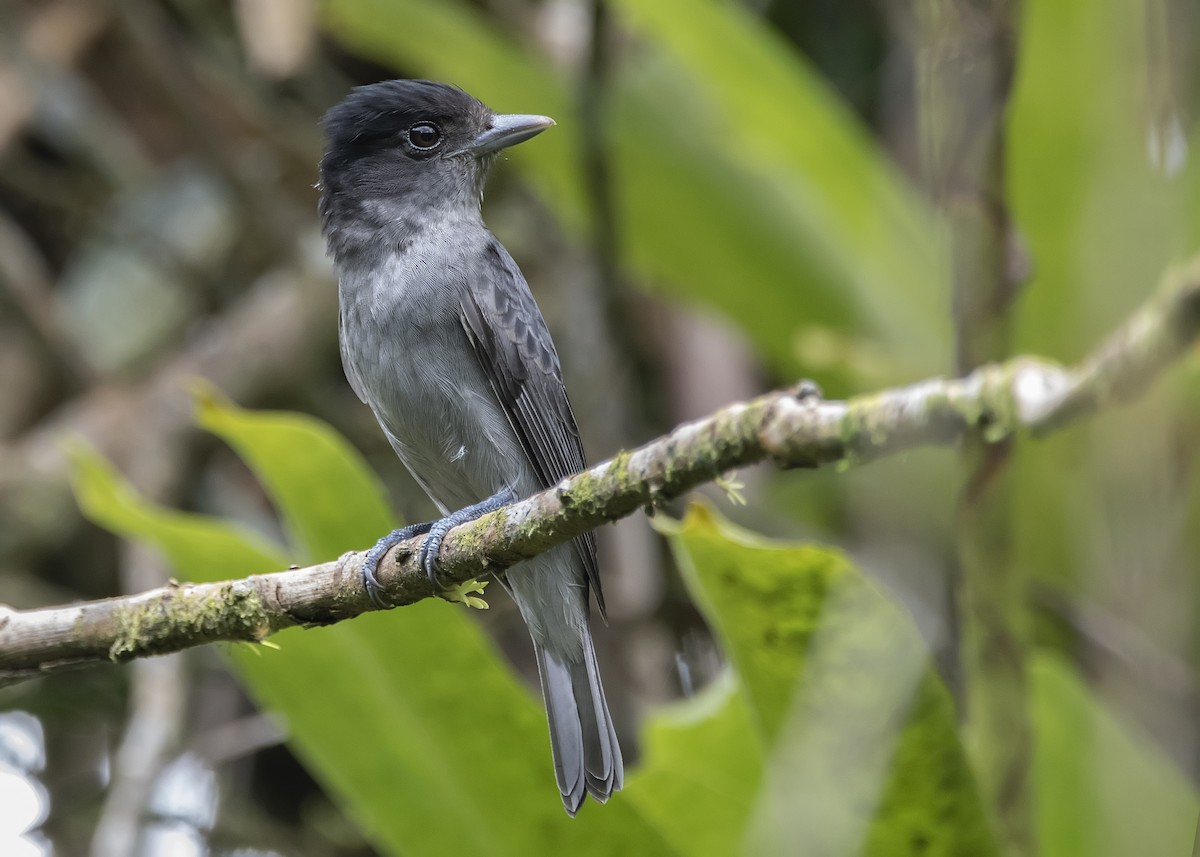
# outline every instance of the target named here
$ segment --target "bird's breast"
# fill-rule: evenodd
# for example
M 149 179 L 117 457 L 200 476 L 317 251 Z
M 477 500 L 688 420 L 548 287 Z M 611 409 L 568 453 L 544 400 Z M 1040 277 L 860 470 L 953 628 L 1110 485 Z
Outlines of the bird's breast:
M 510 485 L 525 493 L 536 487 L 526 458 L 480 366 L 462 326 L 459 300 L 466 283 L 461 267 L 398 257 L 377 266 L 370 276 L 357 281 L 343 272 L 341 286 L 341 346 L 346 372 L 359 395 L 371 407 L 398 455 L 437 504 L 450 511 L 479 501 Z

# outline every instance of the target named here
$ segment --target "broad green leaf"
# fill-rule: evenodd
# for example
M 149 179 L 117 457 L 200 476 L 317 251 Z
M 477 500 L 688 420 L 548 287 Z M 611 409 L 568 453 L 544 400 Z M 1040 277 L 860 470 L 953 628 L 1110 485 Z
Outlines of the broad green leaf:
M 738 168 L 735 181 L 746 182 L 743 172 L 779 189 L 779 206 L 791 209 L 790 238 L 798 251 L 824 259 L 826 281 L 806 285 L 812 288 L 845 288 L 872 330 L 888 337 L 887 352 L 905 357 L 912 368 L 937 368 L 943 360 L 949 340 L 946 285 L 936 240 L 936 219 L 849 110 L 840 103 L 827 83 L 781 37 L 739 4 L 714 0 L 620 0 L 615 4 L 638 32 L 676 57 L 688 72 L 687 85 L 702 91 L 718 113 L 710 131 L 712 139 Z
M 698 103 L 691 80 L 665 57 L 649 56 L 627 67 L 614 85 L 612 146 L 617 206 L 629 262 L 651 288 L 717 308 L 740 325 L 764 357 L 783 374 L 795 375 L 813 354 L 800 346 L 811 326 L 849 337 L 859 311 L 839 259 L 809 231 L 814 215 L 807 201 L 793 192 L 784 177 L 750 170 L 717 143 L 724 132 L 709 104 Z M 814 373 L 829 372 L 829 365 L 814 365 Z M 668 117 L 662 110 L 663 102 L 674 105 Z
M 241 410 L 213 390 L 199 390 L 197 397 L 197 419 L 201 426 L 218 435 L 233 447 L 256 474 L 276 503 L 291 541 L 296 562 L 323 562 L 334 558 L 346 550 L 367 548 L 394 526 L 382 486 L 355 448 L 326 424 L 307 415 L 287 412 Z
M 1057 656 L 1045 654 L 1033 660 L 1031 678 L 1036 749 L 1034 770 L 1038 813 L 1038 831 L 1043 857 L 1126 857 L 1130 855 L 1189 855 L 1200 810 L 1200 796 L 1182 772 L 1147 739 L 1119 722 L 1092 694 L 1074 671 Z
M 457 607 L 434 601 L 386 614 L 372 614 L 322 631 L 289 631 L 276 637 L 281 652 L 235 653 L 236 663 L 265 707 L 280 712 L 288 724 L 294 747 L 316 775 L 391 853 L 413 855 L 674 854 L 625 793 L 618 794 L 604 807 L 588 803 L 575 820 L 565 816 L 555 786 L 544 714 L 540 705 L 498 660 L 492 646 Z
M 809 71 L 783 60 L 779 48 L 762 31 L 707 4 L 696 24 L 690 10 L 674 25 L 686 27 L 703 54 L 682 54 L 686 68 L 656 49 L 652 38 L 643 55 L 618 71 L 612 83 L 608 129 L 624 249 L 637 272 L 675 295 L 708 303 L 742 324 L 762 353 L 782 372 L 794 374 L 802 362 L 797 336 L 810 325 L 846 333 L 864 312 L 885 334 L 891 365 L 933 366 L 946 333 L 942 313 L 929 311 L 931 297 L 940 293 L 938 263 L 925 227 L 930 219 Z M 544 60 L 521 49 L 471 6 L 458 2 L 347 0 L 326 5 L 325 26 L 359 53 L 408 71 L 456 82 L 501 110 L 546 112 L 560 119 L 559 128 L 508 155 L 569 227 L 581 232 L 588 220 L 577 157 L 579 127 L 569 83 Z M 770 122 L 748 150 L 730 139 L 731 124 L 727 90 L 717 90 L 694 73 L 733 36 L 740 55 L 764 54 L 775 79 L 787 81 L 785 112 L 800 118 Z M 638 19 L 652 37 L 662 36 L 661 20 Z M 755 101 L 756 116 L 766 111 L 769 92 Z M 793 136 L 811 123 L 816 135 Z
M 181 577 L 196 581 L 219 580 L 280 570 L 288 565 L 284 553 L 252 532 L 213 518 L 160 507 L 146 500 L 118 475 L 110 463 L 89 447 L 74 443 L 69 449 L 72 486 L 81 510 L 92 521 L 124 537 L 145 541 L 160 549 Z
M 798 841 L 807 843 L 814 853 L 833 855 L 987 855 L 996 851 L 956 730 L 950 698 L 930 669 L 922 642 L 907 617 L 832 550 L 770 542 L 737 529 L 698 506 L 673 530 L 672 544 L 690 589 L 723 642 L 744 689 L 755 734 L 767 754 L 766 772 L 744 845 L 746 853 L 779 853 Z
M 691 699 L 652 713 L 644 730 L 642 761 L 628 781 L 628 796 L 682 855 L 724 857 L 737 852 L 763 776 L 764 754 L 761 742 L 757 739 L 746 699 L 736 677 L 728 672 Z

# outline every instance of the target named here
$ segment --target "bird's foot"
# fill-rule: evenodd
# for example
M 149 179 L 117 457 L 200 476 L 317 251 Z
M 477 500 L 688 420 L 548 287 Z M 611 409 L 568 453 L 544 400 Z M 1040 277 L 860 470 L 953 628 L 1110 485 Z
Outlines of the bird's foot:
M 429 532 L 433 525 L 433 522 L 414 524 L 394 530 L 382 538 L 368 551 L 361 568 L 361 574 L 363 585 L 371 601 L 376 607 L 383 608 L 389 606 L 381 596 L 382 588 L 377 577 L 378 566 L 387 551 L 398 544 L 409 539 Z
M 389 606 L 382 596 L 382 588 L 377 577 L 378 566 L 386 552 L 400 543 L 419 535 L 427 535 L 421 547 L 418 560 L 428 579 L 435 585 L 440 585 L 437 575 L 438 556 L 442 542 L 447 532 L 457 525 L 475 520 L 516 500 L 516 492 L 510 488 L 505 488 L 483 501 L 457 511 L 437 521 L 414 524 L 394 530 L 382 538 L 368 551 L 361 568 L 362 582 L 370 600 L 376 607 L 383 608 Z M 474 608 L 487 603 L 470 593 L 482 593 L 482 587 L 476 582 L 470 582 L 457 588 L 451 587 L 450 591 L 459 595 L 450 600 L 460 600 Z
M 438 558 L 442 542 L 447 532 L 456 526 L 475 520 L 516 500 L 515 489 L 505 488 L 483 501 L 459 510 L 433 523 L 422 546 L 419 557 L 419 562 L 429 580 L 436 585 L 440 585 L 437 572 Z

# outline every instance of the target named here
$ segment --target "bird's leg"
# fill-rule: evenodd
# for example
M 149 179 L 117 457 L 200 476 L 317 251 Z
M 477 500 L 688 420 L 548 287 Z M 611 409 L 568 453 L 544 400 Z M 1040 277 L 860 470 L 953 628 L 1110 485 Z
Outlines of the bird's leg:
M 419 561 L 430 581 L 438 585 L 437 570 L 438 556 L 443 539 L 447 532 L 455 526 L 472 521 L 513 502 L 517 499 L 515 491 L 512 487 L 506 487 L 487 499 L 459 510 L 433 523 L 429 530 L 420 552 Z
M 434 525 L 433 523 L 418 523 L 394 530 L 380 539 L 368 552 L 362 564 L 361 571 L 363 586 L 373 604 L 381 608 L 388 607 L 387 603 L 380 596 L 381 588 L 376 574 L 381 560 L 388 550 L 400 543 L 416 536 L 428 533 Z
M 428 578 L 437 586 L 437 558 L 445 534 L 455 526 L 474 520 L 517 500 L 514 488 L 505 488 L 479 503 L 461 509 L 437 521 L 409 525 L 395 530 L 384 536 L 368 551 L 361 568 L 363 585 L 372 603 L 381 608 L 388 606 L 381 596 L 381 586 L 377 577 L 378 566 L 386 552 L 400 543 L 419 535 L 427 534 L 420 551 L 419 561 Z

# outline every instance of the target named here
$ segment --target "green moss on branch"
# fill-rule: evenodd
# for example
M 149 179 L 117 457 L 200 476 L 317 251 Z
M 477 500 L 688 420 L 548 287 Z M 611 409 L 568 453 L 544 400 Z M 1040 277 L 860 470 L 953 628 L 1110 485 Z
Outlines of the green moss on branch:
M 109 658 L 117 662 L 179 650 L 181 641 L 241 640 L 257 642 L 273 631 L 271 616 L 258 593 L 252 589 L 230 582 L 216 589 L 197 594 L 184 589 L 175 589 L 154 600 L 130 605 L 116 610 L 111 620 L 117 625 L 114 641 L 109 648 Z

